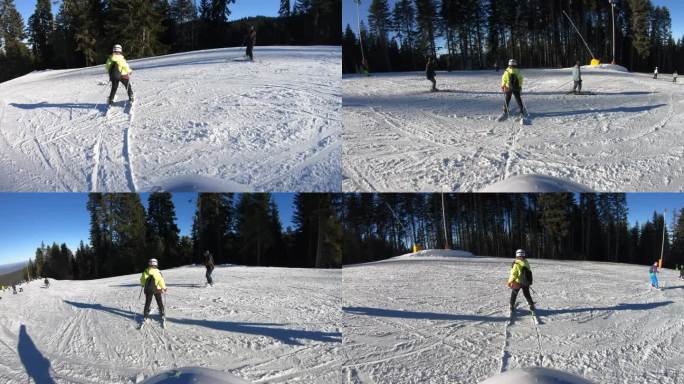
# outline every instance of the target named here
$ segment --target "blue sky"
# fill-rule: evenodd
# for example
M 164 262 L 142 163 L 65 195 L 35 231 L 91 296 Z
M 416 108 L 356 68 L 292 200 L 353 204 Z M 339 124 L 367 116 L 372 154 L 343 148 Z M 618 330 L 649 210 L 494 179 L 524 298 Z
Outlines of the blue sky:
M 65 243 L 73 250 L 77 248 L 80 241 L 89 244 L 89 218 L 86 206 L 88 195 L 77 193 L 0 193 L 0 265 L 26 260 L 33 257 L 36 249 L 42 242 L 49 244 L 54 242 Z M 173 193 L 173 200 L 176 211 L 177 223 L 182 235 L 190 235 L 192 222 L 195 211 L 197 194 L 192 193 Z M 284 229 L 292 225 L 294 194 L 271 194 L 278 207 L 281 221 Z M 140 194 L 146 207 L 149 194 Z
M 280 0 L 237 0 L 235 4 L 231 4 L 229 8 L 231 11 L 230 20 L 235 20 L 250 16 L 277 16 L 280 5 Z M 22 14 L 25 24 L 35 9 L 36 0 L 14 0 L 18 10 Z M 53 14 L 56 14 L 59 8 L 59 5 L 54 5 L 54 0 L 50 2 L 53 3 Z M 294 5 L 294 0 L 291 0 L 291 5 Z M 199 6 L 199 0 L 195 1 Z
M 684 35 L 684 1 L 680 0 L 651 0 L 655 6 L 665 6 L 670 9 L 673 31 L 673 35 L 676 41 Z M 355 32 L 357 31 L 356 6 L 353 0 L 343 0 L 343 30 L 345 29 L 347 24 L 350 24 Z M 367 18 L 368 10 L 371 0 L 362 0 L 360 8 L 362 21 Z M 394 0 L 389 0 L 390 6 L 390 11 L 393 8 Z

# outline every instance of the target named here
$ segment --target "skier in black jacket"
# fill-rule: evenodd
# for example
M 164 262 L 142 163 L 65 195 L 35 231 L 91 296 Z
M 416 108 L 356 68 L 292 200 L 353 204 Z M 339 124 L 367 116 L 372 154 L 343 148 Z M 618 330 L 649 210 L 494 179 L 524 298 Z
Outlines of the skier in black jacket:
M 256 31 L 254 26 L 251 26 L 249 31 L 245 38 L 246 52 L 246 56 L 250 58 L 251 62 L 252 61 L 254 60 L 253 55 L 253 50 L 254 46 L 256 43 Z
M 436 84 L 436 78 L 435 80 L 436 73 L 434 69 L 433 57 L 429 57 L 427 61 L 426 68 L 426 78 L 430 81 L 432 82 L 432 87 L 431 91 L 435 92 L 437 91 Z
M 213 257 L 209 251 L 205 251 L 204 256 L 204 262 L 206 269 L 206 274 L 207 284 L 211 286 L 213 286 L 213 282 L 212 273 L 215 267 Z

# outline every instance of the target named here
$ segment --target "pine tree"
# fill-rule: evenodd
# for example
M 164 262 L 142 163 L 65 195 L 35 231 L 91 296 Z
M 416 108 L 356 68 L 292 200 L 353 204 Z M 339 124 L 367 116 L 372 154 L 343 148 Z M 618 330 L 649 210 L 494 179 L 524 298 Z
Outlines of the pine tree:
M 182 265 L 182 261 L 178 250 L 179 244 L 179 229 L 176 224 L 176 217 L 175 208 L 172 201 L 172 195 L 169 193 L 152 193 L 149 197 L 148 201 L 147 220 L 147 240 L 151 250 L 150 257 L 154 257 L 164 262 L 164 265 L 174 267 Z
M 146 1 L 140 0 L 110 0 L 110 6 L 105 27 L 110 48 L 114 44 L 122 44 L 127 58 L 135 58 L 159 55 L 165 52 L 166 47 L 161 44 L 159 38 L 163 31 L 162 22 L 167 3 L 163 0 Z
M 291 12 L 290 0 L 281 0 L 280 4 L 279 15 L 281 17 L 286 18 L 284 17 L 289 17 Z
M 372 36 L 374 36 L 381 50 L 385 64 L 384 68 L 380 69 L 383 71 L 391 71 L 392 69 L 389 58 L 388 43 L 388 33 L 391 28 L 391 14 L 389 10 L 389 6 L 387 0 L 372 0 L 369 10 L 368 22 L 372 32 Z
M 650 0 L 629 0 L 628 2 L 631 13 L 632 22 L 631 27 L 632 43 L 635 50 L 639 57 L 644 58 L 648 56 L 650 46 L 649 35 L 649 19 L 652 6 L 651 5 Z
M 46 68 L 50 63 L 52 56 L 52 48 L 51 44 L 53 28 L 53 16 L 51 10 L 51 5 L 50 0 L 37 0 L 36 7 L 34 14 L 29 18 L 28 27 L 29 42 L 31 43 L 34 56 L 40 68 Z
M 424 50 L 423 54 L 425 55 L 436 56 L 435 34 L 435 26 L 437 14 L 434 0 L 416 0 L 417 17 L 417 21 L 421 38 L 422 47 Z
M 32 58 L 28 49 L 22 41 L 25 37 L 23 20 L 16 8 L 13 0 L 0 0 L 0 82 L 16 77 L 20 76 L 32 70 Z
M 216 263 L 223 263 L 231 261 L 230 236 L 233 228 L 234 218 L 233 194 L 199 193 L 197 201 L 197 209 L 193 223 L 192 230 L 193 253 L 195 261 L 200 261 L 205 251 L 210 251 L 214 257 Z
M 242 194 L 236 208 L 237 218 L 237 235 L 239 243 L 238 250 L 242 263 L 248 265 L 268 265 L 267 256 L 276 239 L 276 227 L 273 221 L 278 219 L 271 216 L 274 212 L 272 206 L 271 195 L 267 193 L 253 193 L 249 194 Z

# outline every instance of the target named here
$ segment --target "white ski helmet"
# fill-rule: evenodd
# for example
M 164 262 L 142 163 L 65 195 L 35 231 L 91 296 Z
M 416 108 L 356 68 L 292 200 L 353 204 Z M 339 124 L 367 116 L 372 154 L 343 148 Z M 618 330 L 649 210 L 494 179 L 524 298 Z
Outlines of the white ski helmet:
M 122 46 L 119 44 L 115 44 L 117 45 L 114 45 L 112 52 L 117 53 L 122 53 Z
M 518 249 L 515 254 L 516 256 L 516 258 L 525 258 L 526 256 L 526 251 L 522 249 Z
M 518 65 L 516 60 L 514 59 L 510 59 L 508 63 L 509 66 L 516 66 Z
M 151 266 L 158 266 L 158 262 L 157 259 L 153 258 L 149 260 L 148 265 Z

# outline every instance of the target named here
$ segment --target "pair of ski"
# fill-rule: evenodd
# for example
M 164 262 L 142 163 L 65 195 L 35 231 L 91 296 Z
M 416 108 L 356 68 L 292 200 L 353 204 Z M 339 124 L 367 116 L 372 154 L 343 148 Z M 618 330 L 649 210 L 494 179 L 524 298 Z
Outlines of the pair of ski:
M 522 125 L 529 125 L 530 123 L 529 119 L 530 115 L 525 106 L 523 105 L 522 109 L 519 115 L 516 119 L 516 122 Z M 502 122 L 507 120 L 510 116 L 510 111 L 509 106 L 504 99 L 504 112 L 497 118 L 497 122 Z
M 534 324 L 537 325 L 543 324 L 543 323 L 535 311 L 530 310 L 531 319 Z M 509 320 L 509 324 L 513 324 L 514 323 L 516 318 L 515 313 L 517 309 L 518 308 L 514 308 L 514 309 L 510 311 Z
M 147 323 L 151 322 L 149 318 L 143 320 L 138 327 L 138 330 L 142 330 L 145 326 Z M 165 317 L 162 317 L 160 323 L 162 328 L 165 329 L 166 327 L 166 321 Z
M 530 125 L 529 114 L 526 110 L 525 113 L 521 113 L 516 119 L 516 122 L 522 125 Z M 507 111 L 501 115 L 497 118 L 497 122 L 503 122 L 507 120 L 510 116 L 510 113 Z

